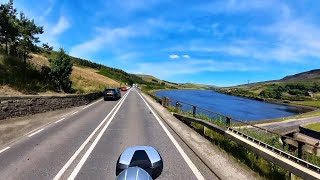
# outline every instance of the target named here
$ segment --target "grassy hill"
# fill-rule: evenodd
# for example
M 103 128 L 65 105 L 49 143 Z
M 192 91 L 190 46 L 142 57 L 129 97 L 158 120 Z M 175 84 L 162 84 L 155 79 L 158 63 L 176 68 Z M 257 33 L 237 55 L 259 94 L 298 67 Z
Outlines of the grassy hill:
M 164 80 L 162 80 L 151 75 L 139 74 L 135 74 L 140 77 L 145 81 L 154 83 L 163 84 L 167 87 L 174 89 L 213 89 L 218 88 L 215 86 L 207 85 L 203 84 L 187 83 L 177 83 L 171 82 Z
M 46 82 L 46 77 L 43 77 L 41 72 L 43 67 L 49 66 L 49 62 L 47 58 L 41 55 L 36 54 L 32 54 L 32 58 L 28 62 L 27 67 L 18 59 L 14 57 L 10 57 L 0 56 L 0 95 L 11 95 L 34 94 L 61 94 L 61 92 L 55 92 L 53 88 L 50 86 L 50 82 Z M 95 92 L 103 89 L 107 87 L 119 87 L 121 83 L 108 77 L 98 74 L 99 70 L 74 64 L 73 69 L 71 76 L 72 86 L 74 93 L 84 93 Z
M 52 87 L 52 83 L 48 81 L 48 73 L 44 72 L 49 68 L 50 64 L 48 59 L 56 54 L 58 52 L 52 51 L 50 53 L 46 52 L 42 52 L 38 54 L 31 54 L 31 57 L 25 65 L 22 60 L 15 57 L 0 55 L 0 95 L 11 95 L 34 94 L 60 94 L 63 92 L 56 92 L 54 87 Z M 73 66 L 71 77 L 72 85 L 72 93 L 87 93 L 100 91 L 108 87 L 118 87 L 135 83 L 142 85 L 146 90 L 155 89 L 161 89 L 168 88 L 170 83 L 164 83 L 167 85 L 162 85 L 156 82 L 149 82 L 136 75 L 128 73 L 120 69 L 112 68 L 86 60 L 70 56 Z
M 281 101 L 287 103 L 292 103 L 302 105 L 320 107 L 320 69 L 316 69 L 309 71 L 300 73 L 288 76 L 278 80 L 269 81 L 247 84 L 225 88 L 219 90 L 220 92 L 238 96 L 242 96 L 257 99 L 271 101 Z

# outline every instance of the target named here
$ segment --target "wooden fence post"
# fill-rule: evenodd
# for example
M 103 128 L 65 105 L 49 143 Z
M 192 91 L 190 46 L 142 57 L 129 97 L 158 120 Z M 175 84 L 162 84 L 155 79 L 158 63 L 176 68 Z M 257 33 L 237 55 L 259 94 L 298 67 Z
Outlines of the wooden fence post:
M 226 126 L 230 127 L 231 121 L 231 117 L 226 117 Z
M 176 106 L 176 110 L 179 114 L 180 110 L 180 105 L 179 101 L 176 101 L 176 105 L 175 103 Z
M 170 107 L 170 100 L 167 96 L 166 101 L 166 107 Z
M 303 147 L 305 144 L 303 142 L 299 141 L 298 142 L 298 158 L 303 159 Z
M 162 97 L 162 106 L 165 107 L 166 101 L 166 97 Z
M 198 107 L 194 106 L 193 105 L 193 110 L 192 114 L 193 112 L 193 117 L 196 117 L 196 108 Z

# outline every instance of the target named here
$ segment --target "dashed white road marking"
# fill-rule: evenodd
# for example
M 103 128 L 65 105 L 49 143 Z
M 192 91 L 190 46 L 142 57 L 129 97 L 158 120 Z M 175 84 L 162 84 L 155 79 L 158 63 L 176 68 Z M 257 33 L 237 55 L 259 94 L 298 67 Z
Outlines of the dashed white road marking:
M 77 111 L 74 112 L 70 115 L 73 115 L 79 112 Z
M 9 147 L 7 147 L 5 148 L 1 150 L 0 149 L 0 153 L 1 153 L 11 148 Z
M 81 109 L 85 109 L 101 101 L 102 99 L 99 100 L 86 106 Z
M 31 137 L 36 134 L 44 130 L 43 128 L 27 136 L 30 137 Z
M 65 119 L 66 118 L 62 118 L 62 119 L 56 121 L 55 123 L 57 123 Z
M 163 129 L 174 145 L 192 171 L 196 178 L 200 180 L 204 180 L 205 179 L 201 173 L 198 169 L 193 163 L 187 155 L 182 148 L 174 138 L 167 128 L 165 127 L 163 123 L 156 114 L 153 110 L 145 100 L 140 94 L 138 91 L 136 91 L 142 99 L 154 116 Z
M 72 111 L 74 112 L 67 113 L 61 116 L 60 118 L 66 117 L 67 116 L 77 111 Z

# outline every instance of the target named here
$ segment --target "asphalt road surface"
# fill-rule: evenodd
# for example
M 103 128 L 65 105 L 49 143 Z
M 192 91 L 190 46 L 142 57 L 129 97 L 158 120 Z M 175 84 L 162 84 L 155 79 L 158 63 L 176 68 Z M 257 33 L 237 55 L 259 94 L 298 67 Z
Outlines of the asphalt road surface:
M 69 113 L 63 116 L 56 121 L 43 128 L 31 132 L 24 137 L 6 147 L 0 149 L 0 179 L 24 179 L 28 180 L 45 179 L 115 179 L 115 175 L 116 163 L 119 156 L 126 148 L 138 145 L 154 146 L 160 153 L 164 161 L 164 168 L 162 174 L 158 179 L 217 179 L 217 178 L 178 137 L 156 114 L 153 110 L 142 97 L 136 89 L 131 89 L 125 94 L 123 94 L 121 99 L 117 101 L 106 101 L 100 100 L 85 107 L 81 110 Z

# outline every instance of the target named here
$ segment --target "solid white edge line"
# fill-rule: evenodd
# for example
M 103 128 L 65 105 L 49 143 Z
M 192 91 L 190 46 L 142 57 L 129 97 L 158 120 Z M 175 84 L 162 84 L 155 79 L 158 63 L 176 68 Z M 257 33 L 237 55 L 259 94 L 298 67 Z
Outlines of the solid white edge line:
M 57 123 L 65 119 L 66 118 L 61 118 L 61 119 L 56 121 L 55 123 Z
M 27 136 L 30 137 L 31 137 L 36 134 L 44 130 L 44 128 L 43 128 Z
M 62 168 L 58 173 L 53 179 L 54 180 L 59 180 L 64 173 L 67 169 L 72 163 L 78 155 L 83 149 L 95 134 L 105 122 L 109 117 L 112 113 L 122 101 L 124 99 L 121 99 L 114 107 L 110 112 L 98 126 L 90 135 L 79 148 L 72 156 Z M 123 96 L 126 97 L 126 96 L 127 95 Z
M 164 125 L 163 123 L 156 114 L 145 100 L 140 94 L 140 93 L 136 91 L 142 99 L 154 116 L 163 129 L 166 133 L 177 149 L 181 155 L 192 171 L 198 180 L 199 179 L 205 179 L 201 173 L 193 163 L 187 155 L 182 148 L 174 138 L 172 135 Z
M 0 153 L 1 153 L 11 148 L 9 147 L 7 147 L 5 148 L 1 150 L 0 149 Z
M 85 109 L 101 101 L 102 99 L 99 100 L 86 106 L 81 109 Z
M 117 113 L 121 107 L 127 96 L 122 100 L 122 101 L 115 111 L 114 112 L 112 116 L 111 116 L 109 120 L 103 128 L 95 139 L 93 143 L 91 144 L 89 148 L 79 162 L 70 175 L 68 179 L 69 180 L 74 180 L 79 172 L 83 165 L 86 161 L 97 144 L 103 135 L 110 124 Z

